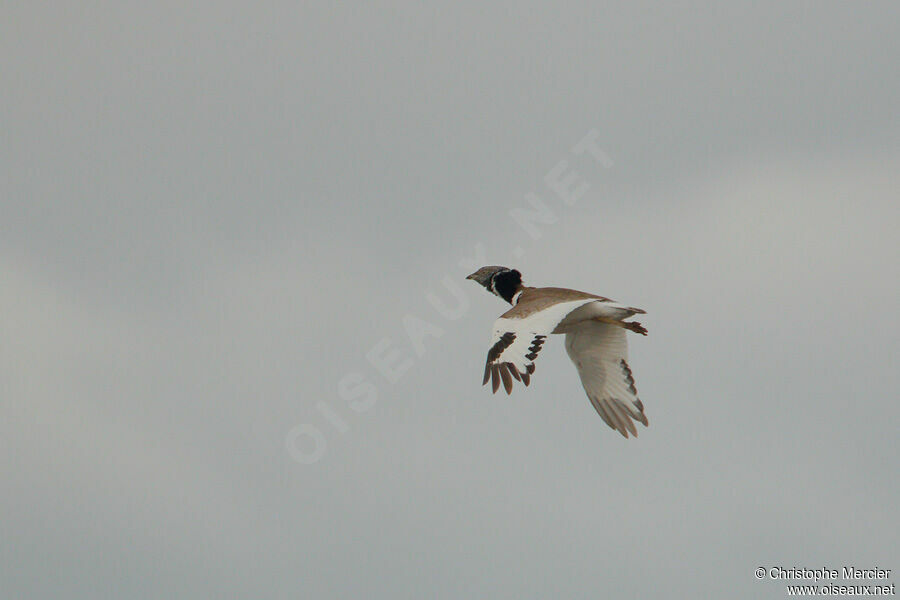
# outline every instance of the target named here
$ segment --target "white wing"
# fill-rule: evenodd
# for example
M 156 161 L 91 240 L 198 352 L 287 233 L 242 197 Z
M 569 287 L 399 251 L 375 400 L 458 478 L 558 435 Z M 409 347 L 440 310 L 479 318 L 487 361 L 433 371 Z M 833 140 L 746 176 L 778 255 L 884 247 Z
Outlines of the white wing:
M 562 302 L 552 305 L 521 318 L 501 317 L 495 321 L 490 349 L 487 356 L 483 384 L 491 380 L 494 393 L 498 390 L 501 380 L 507 393 L 511 393 L 513 379 L 521 381 L 527 386 L 534 371 L 534 362 L 547 336 L 552 333 L 559 323 L 574 310 L 586 304 L 596 302 L 595 298 Z
M 627 351 L 626 330 L 620 327 L 596 321 L 583 321 L 566 333 L 566 350 L 578 370 L 583 386 L 593 406 L 607 424 L 627 438 L 628 432 L 637 437 L 637 431 L 632 419 L 637 420 L 647 426 L 648 422 L 643 412 L 643 405 L 638 397 L 631 371 L 627 362 Z

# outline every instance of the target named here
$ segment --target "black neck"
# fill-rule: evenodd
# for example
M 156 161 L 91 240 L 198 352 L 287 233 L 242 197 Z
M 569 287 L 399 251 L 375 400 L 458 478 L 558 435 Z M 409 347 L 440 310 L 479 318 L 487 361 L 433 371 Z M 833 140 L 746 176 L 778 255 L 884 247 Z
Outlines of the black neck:
M 494 292 L 508 302 L 512 304 L 512 299 L 517 290 L 521 287 L 521 274 L 516 270 L 500 271 L 492 277 L 491 284 Z

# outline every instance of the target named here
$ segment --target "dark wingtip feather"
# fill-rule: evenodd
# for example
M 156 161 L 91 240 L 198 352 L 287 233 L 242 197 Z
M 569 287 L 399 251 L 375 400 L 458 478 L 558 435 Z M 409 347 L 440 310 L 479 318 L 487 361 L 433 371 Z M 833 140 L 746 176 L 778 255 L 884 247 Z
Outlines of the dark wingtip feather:
M 648 331 L 641 323 L 634 321 L 630 322 L 624 322 L 626 327 L 630 330 L 634 332 L 643 335 L 647 337 Z
M 503 385 L 508 395 L 510 395 L 512 390 L 512 378 L 508 369 L 508 365 L 505 363 L 500 363 L 500 373 Z

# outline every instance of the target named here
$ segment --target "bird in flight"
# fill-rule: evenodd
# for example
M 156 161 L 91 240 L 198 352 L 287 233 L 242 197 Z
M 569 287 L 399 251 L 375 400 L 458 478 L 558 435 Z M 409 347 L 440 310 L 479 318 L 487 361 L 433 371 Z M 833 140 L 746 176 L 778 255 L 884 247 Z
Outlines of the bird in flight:
M 624 320 L 636 314 L 645 314 L 644 310 L 619 304 L 607 298 L 571 289 L 548 287 L 524 287 L 520 271 L 501 266 L 485 266 L 467 276 L 513 306 L 494 322 L 491 346 L 487 355 L 483 384 L 491 381 L 494 394 L 503 385 L 508 395 L 512 392 L 514 379 L 527 386 L 535 369 L 534 362 L 549 334 L 565 334 L 566 351 L 576 367 L 589 400 L 606 424 L 626 437 L 638 434 L 633 420 L 648 425 L 627 359 L 626 330 L 644 335 L 648 332 L 639 322 Z

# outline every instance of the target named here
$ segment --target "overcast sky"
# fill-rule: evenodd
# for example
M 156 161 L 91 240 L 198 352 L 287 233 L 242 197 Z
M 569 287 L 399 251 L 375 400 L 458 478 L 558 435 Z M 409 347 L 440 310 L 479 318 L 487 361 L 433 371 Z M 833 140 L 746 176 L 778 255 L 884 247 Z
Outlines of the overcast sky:
M 3 598 L 782 598 L 786 581 L 756 580 L 756 567 L 900 568 L 898 559 L 900 283 L 900 6 L 896 3 L 759 2 L 710 4 L 459 2 L 438 6 L 381 2 L 351 9 L 332 3 L 5 3 L 0 10 L 0 550 Z M 608 428 L 592 409 L 558 336 L 547 341 L 531 386 L 500 397 L 479 385 L 492 324 L 504 303 L 463 277 L 481 263 L 515 266 L 529 284 L 574 287 L 644 308 L 649 337 L 630 338 L 630 361 L 650 425 L 629 441 Z

